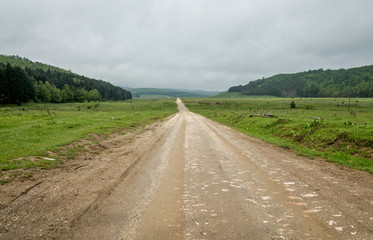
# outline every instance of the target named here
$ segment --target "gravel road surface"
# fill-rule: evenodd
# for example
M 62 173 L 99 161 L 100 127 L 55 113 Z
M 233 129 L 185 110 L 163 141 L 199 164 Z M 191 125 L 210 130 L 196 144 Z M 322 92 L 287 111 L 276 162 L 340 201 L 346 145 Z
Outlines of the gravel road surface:
M 40 172 L 31 180 L 24 182 L 15 181 L 0 187 L 0 239 L 369 239 L 373 239 L 373 176 L 369 173 L 353 170 L 320 160 L 313 160 L 298 156 L 288 150 L 279 148 L 255 139 L 188 111 L 178 98 L 179 113 L 139 131 L 123 135 L 116 135 L 94 146 L 86 154 L 63 168 Z

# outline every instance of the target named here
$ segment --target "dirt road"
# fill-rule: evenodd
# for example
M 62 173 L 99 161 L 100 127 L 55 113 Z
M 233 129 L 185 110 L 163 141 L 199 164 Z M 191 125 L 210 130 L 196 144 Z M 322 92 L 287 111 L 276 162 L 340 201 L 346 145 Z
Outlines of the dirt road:
M 67 167 L 40 173 L 34 180 L 22 183 L 13 182 L 0 187 L 0 239 L 373 239 L 373 176 L 367 173 L 347 169 L 324 161 L 307 159 L 247 136 L 188 111 L 178 98 L 179 113 L 162 122 L 135 133 L 115 136 L 95 146 L 100 154 L 88 154 Z

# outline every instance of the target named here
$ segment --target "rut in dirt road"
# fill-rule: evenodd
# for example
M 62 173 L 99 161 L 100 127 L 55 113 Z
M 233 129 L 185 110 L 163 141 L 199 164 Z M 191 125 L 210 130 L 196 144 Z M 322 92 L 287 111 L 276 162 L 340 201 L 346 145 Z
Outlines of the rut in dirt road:
M 115 140 L 118 147 L 109 146 L 87 168 L 79 169 L 79 175 L 75 172 L 57 176 L 55 181 L 46 181 L 40 184 L 24 197 L 12 202 L 0 216 L 2 223 L 14 221 L 2 233 L 0 238 L 11 239 L 15 236 L 30 239 L 44 238 L 49 239 L 372 239 L 373 233 L 373 179 L 371 174 L 339 167 L 323 161 L 306 159 L 288 151 L 267 144 L 188 111 L 178 98 L 179 113 L 144 132 L 125 144 L 121 144 L 122 138 Z M 62 190 L 57 194 L 52 194 L 51 186 Z M 53 222 L 55 218 L 64 219 L 64 223 Z M 40 209 L 48 213 L 43 219 Z M 52 228 L 43 227 L 52 221 Z M 16 214 L 20 220 L 13 221 Z M 72 196 L 78 189 L 80 194 Z M 61 209 L 74 209 L 65 212 Z

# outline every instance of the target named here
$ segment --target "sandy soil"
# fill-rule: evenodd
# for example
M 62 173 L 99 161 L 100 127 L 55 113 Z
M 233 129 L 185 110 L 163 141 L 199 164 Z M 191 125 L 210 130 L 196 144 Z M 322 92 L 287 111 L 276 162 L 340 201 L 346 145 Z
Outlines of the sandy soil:
M 352 170 L 320 160 L 311 160 L 245 135 L 188 111 L 178 98 L 179 113 L 161 122 L 134 133 L 115 136 L 97 145 L 98 155 L 87 153 L 61 168 L 40 172 L 27 182 L 16 181 L 0 186 L 0 239 L 373 239 L 373 176 L 365 172 Z

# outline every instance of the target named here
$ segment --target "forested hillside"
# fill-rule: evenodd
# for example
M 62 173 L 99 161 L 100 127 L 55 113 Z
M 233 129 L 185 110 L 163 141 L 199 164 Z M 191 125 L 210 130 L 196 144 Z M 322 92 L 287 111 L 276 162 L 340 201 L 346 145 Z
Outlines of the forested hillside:
M 103 100 L 123 100 L 132 98 L 131 92 L 127 91 L 108 82 L 89 78 L 52 66 L 40 63 L 35 63 L 27 59 L 16 56 L 8 56 L 0 55 L 0 103 L 21 103 L 29 100 L 33 100 L 37 102 L 54 102 L 52 103 L 69 102 L 98 101 Z
M 24 69 L 25 68 L 29 68 L 34 70 L 37 69 L 41 69 L 45 71 L 49 70 L 52 71 L 56 71 L 68 73 L 72 73 L 70 71 L 60 68 L 46 64 L 38 62 L 34 62 L 24 57 L 16 56 L 12 56 L 0 55 L 0 63 L 9 63 L 13 66 L 18 66 Z
M 266 78 L 250 82 L 246 85 L 235 86 L 230 88 L 228 92 L 239 92 L 245 95 L 269 95 L 281 97 L 373 97 L 373 65 L 356 68 L 335 70 L 309 70 L 311 71 L 292 74 L 281 74 Z

